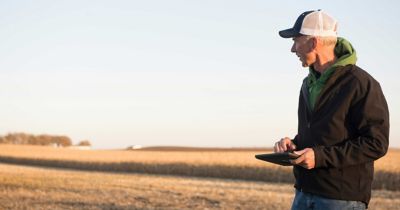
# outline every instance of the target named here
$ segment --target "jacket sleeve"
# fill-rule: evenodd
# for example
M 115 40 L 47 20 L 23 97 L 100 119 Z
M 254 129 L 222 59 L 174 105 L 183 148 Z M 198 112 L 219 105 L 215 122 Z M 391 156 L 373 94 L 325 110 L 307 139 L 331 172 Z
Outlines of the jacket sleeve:
M 298 139 L 298 135 L 297 135 L 292 139 L 292 143 L 293 143 L 297 146 Z
M 374 80 L 369 82 L 360 92 L 362 93 L 360 97 L 356 97 L 349 109 L 348 115 L 350 119 L 351 127 L 355 129 L 357 135 L 353 138 L 349 139 L 338 145 L 330 146 L 318 146 L 313 148 L 315 155 L 315 167 L 334 167 L 339 168 L 363 163 L 373 161 L 385 155 L 388 149 L 389 141 L 389 113 L 387 103 L 381 89 L 379 83 Z

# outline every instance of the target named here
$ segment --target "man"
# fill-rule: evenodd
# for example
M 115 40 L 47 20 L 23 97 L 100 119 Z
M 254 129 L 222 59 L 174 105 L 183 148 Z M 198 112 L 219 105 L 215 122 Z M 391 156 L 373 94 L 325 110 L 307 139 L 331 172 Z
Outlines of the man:
M 279 35 L 284 38 L 292 38 L 294 42 L 291 51 L 299 57 L 303 67 L 309 67 L 309 74 L 304 80 L 300 92 L 298 112 L 298 132 L 294 139 L 283 138 L 274 145 L 275 152 L 293 151 L 301 156 L 292 161 L 295 180 L 296 193 L 291 209 L 367 209 L 371 194 L 371 184 L 373 179 L 374 161 L 386 154 L 388 147 L 389 125 L 389 116 L 387 104 L 379 83 L 366 72 L 356 65 L 356 52 L 352 46 L 347 40 L 337 37 L 337 23 L 335 19 L 319 10 L 305 12 L 299 16 L 292 28 L 280 31 Z

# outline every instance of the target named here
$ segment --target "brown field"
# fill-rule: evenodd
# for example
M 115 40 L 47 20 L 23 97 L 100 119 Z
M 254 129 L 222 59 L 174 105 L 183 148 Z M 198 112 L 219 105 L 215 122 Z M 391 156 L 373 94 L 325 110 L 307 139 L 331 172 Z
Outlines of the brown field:
M 199 151 L 186 148 L 174 148 L 167 150 L 162 148 L 158 148 L 139 150 L 97 150 L 87 151 L 75 150 L 64 148 L 56 148 L 40 146 L 26 146 L 4 145 L 0 144 L 0 162 L 18 164 L 56 167 L 65 168 L 98 171 L 127 172 L 174 175 L 204 177 L 225 178 L 258 181 L 263 181 L 279 183 L 293 183 L 293 176 L 291 172 L 291 167 L 283 167 L 261 161 L 255 159 L 254 155 L 259 153 L 268 152 L 254 149 L 250 150 L 240 149 L 232 150 L 210 149 L 200 149 Z M 395 149 L 391 149 L 386 156 L 378 160 L 375 165 L 375 177 L 373 185 L 373 189 L 400 190 L 400 150 Z
M 199 178 L 175 176 L 126 173 L 89 172 L 72 170 L 58 169 L 0 164 L 0 209 L 39 209 L 43 210 L 72 209 L 102 210 L 171 209 L 252 209 L 280 210 L 289 209 L 293 198 L 293 188 L 291 184 L 279 184 L 260 182 L 210 178 Z M 399 209 L 400 203 L 400 191 L 374 190 L 369 209 L 378 210 Z
M 38 146 L 0 145 L 0 171 L 0 209 L 276 209 L 288 209 L 293 198 L 293 178 L 290 167 L 283 167 L 256 160 L 253 155 L 260 153 L 269 152 L 257 149 L 248 150 L 244 149 L 227 150 L 223 149 L 206 149 L 194 150 L 190 148 L 155 148 L 140 150 L 100 150 L 86 151 Z M 385 157 L 377 161 L 373 195 L 370 209 L 399 209 L 400 199 L 400 163 L 400 150 L 391 149 Z M 14 164 L 35 166 L 18 166 Z

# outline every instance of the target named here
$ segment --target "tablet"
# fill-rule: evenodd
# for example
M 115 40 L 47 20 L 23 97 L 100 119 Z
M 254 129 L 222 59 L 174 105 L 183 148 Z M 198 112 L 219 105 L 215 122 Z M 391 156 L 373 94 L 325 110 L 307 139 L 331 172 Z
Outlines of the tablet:
M 296 154 L 292 152 L 282 152 L 284 153 L 279 153 L 261 154 L 255 155 L 255 156 L 257 159 L 285 166 L 290 166 L 294 164 L 289 163 L 291 162 L 289 161 L 297 158 L 301 155 Z

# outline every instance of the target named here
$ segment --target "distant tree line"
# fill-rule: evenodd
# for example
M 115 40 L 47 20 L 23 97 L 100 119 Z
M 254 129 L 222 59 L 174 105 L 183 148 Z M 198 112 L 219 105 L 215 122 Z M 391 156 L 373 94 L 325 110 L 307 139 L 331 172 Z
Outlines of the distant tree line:
M 72 142 L 70 138 L 66 136 L 49 135 L 45 134 L 39 135 L 35 135 L 23 133 L 10 133 L 4 136 L 0 136 L 0 143 L 11 144 L 18 144 L 39 145 L 47 145 L 64 146 L 62 147 L 71 146 Z
M 91 144 L 89 140 L 84 140 L 80 141 L 77 145 L 78 146 L 91 146 Z

